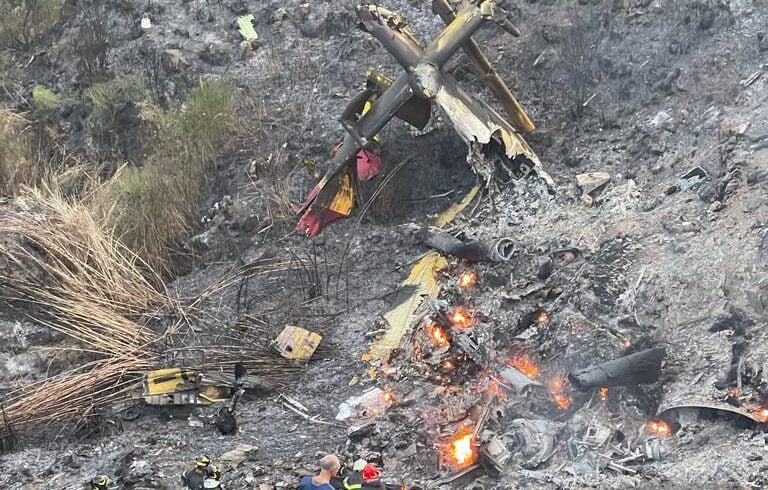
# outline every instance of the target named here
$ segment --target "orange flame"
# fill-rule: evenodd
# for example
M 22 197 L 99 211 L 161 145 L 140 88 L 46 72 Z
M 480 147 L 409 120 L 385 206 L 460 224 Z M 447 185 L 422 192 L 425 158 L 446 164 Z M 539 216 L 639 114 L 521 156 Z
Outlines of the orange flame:
M 396 398 L 391 388 L 389 387 L 385 387 L 383 391 L 382 397 L 382 401 L 388 406 L 392 405 L 396 402 Z
M 458 328 L 465 329 L 470 327 L 475 324 L 475 319 L 472 312 L 468 309 L 464 307 L 458 307 L 453 309 L 449 312 L 448 317 L 453 326 Z
M 606 387 L 601 387 L 600 390 L 600 397 L 603 401 L 607 400 L 608 394 L 608 388 Z
M 563 392 L 566 385 L 566 379 L 563 377 L 556 377 L 551 379 L 547 384 L 548 389 L 552 395 L 552 399 L 561 410 L 567 410 L 570 406 L 572 402 L 572 398 Z
M 506 393 L 499 385 L 494 379 L 490 379 L 488 383 L 487 392 L 489 396 L 496 397 L 500 399 L 506 399 Z
M 625 349 L 627 349 L 631 347 L 632 346 L 632 342 L 629 338 L 625 338 L 622 340 L 622 344 Z
M 477 275 L 475 271 L 470 269 L 465 271 L 459 276 L 458 281 L 458 286 L 463 289 L 468 289 L 476 285 L 477 281 Z
M 476 461 L 477 457 L 477 451 L 474 439 L 473 428 L 464 426 L 445 444 L 440 449 L 443 457 L 443 461 L 454 469 L 459 470 L 468 467 Z
M 561 377 L 557 377 L 552 379 L 548 383 L 548 388 L 551 393 L 558 393 L 562 392 L 565 386 L 565 378 Z
M 428 334 L 431 340 L 436 346 L 441 347 L 447 347 L 450 343 L 446 332 L 441 326 L 434 322 L 429 322 L 426 326 Z
M 517 369 L 530 378 L 533 379 L 537 378 L 539 374 L 539 368 L 527 354 L 524 353 L 510 360 L 509 364 Z
M 441 363 L 441 367 L 444 371 L 449 372 L 454 370 L 456 366 L 455 365 L 451 360 L 446 360 Z
M 732 398 L 736 398 L 740 396 L 742 392 L 740 388 L 736 387 L 731 387 L 727 392 L 727 396 Z
M 672 433 L 672 428 L 666 421 L 662 420 L 651 420 L 645 425 L 651 434 L 662 437 L 670 436 Z
M 572 402 L 571 398 L 567 395 L 563 393 L 558 393 L 553 395 L 553 400 L 561 410 L 567 410 L 570 406 Z
M 757 421 L 761 423 L 768 423 L 768 407 L 764 406 L 758 406 L 758 407 L 751 409 L 750 412 Z

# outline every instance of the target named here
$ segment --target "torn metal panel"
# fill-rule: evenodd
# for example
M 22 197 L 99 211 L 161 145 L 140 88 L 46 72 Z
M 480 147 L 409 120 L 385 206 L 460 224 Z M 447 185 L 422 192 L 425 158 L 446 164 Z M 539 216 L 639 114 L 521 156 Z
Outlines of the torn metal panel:
M 384 315 L 389 327 L 385 333 L 362 358 L 367 361 L 387 358 L 393 349 L 399 345 L 406 332 L 414 323 L 416 311 L 421 304 L 425 297 L 437 298 L 440 291 L 440 287 L 437 281 L 437 272 L 448 265 L 447 260 L 440 254 L 436 252 L 430 252 L 421 258 L 413 268 L 407 279 L 403 282 L 395 302 L 397 306 Z
M 142 395 L 146 404 L 157 405 L 208 405 L 231 398 L 233 391 L 233 385 L 210 378 L 206 379 L 205 375 L 194 369 L 176 368 L 167 368 L 148 372 L 144 378 Z
M 468 39 L 462 47 L 468 57 L 472 60 L 483 83 L 499 98 L 508 114 L 512 119 L 513 126 L 520 132 L 528 133 L 535 130 L 535 125 L 520 104 L 517 99 L 474 40 Z M 448 0 L 433 0 L 433 12 L 440 16 L 444 23 L 449 24 L 455 20 L 455 13 Z
M 522 156 L 529 160 L 533 166 L 540 166 L 540 162 L 538 157 L 524 140 L 507 121 L 483 102 L 471 96 L 457 84 L 455 80 L 450 77 L 443 77 L 443 84 L 435 99 L 445 115 L 451 122 L 456 130 L 467 143 L 473 143 L 488 144 L 495 135 L 499 135 L 504 146 L 506 156 L 512 159 Z
M 254 18 L 252 14 L 242 16 L 238 17 L 236 21 L 238 28 L 239 32 L 245 41 L 250 42 L 256 41 L 258 39 L 258 35 L 254 28 L 253 23 Z
M 308 361 L 312 356 L 322 341 L 322 337 L 318 334 L 299 327 L 287 325 L 278 336 L 275 342 L 275 347 L 283 358 L 304 361 Z
M 470 190 L 459 202 L 453 204 L 448 208 L 442 212 L 438 216 L 432 225 L 441 229 L 454 221 L 474 200 L 477 196 L 480 190 L 480 185 L 475 185 Z

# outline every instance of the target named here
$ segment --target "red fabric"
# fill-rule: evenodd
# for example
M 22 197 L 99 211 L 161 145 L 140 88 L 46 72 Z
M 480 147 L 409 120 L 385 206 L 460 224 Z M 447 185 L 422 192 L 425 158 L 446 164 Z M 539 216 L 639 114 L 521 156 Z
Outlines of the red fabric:
M 303 212 L 307 210 L 316 198 L 322 188 L 318 183 L 311 191 L 302 205 L 298 206 L 294 205 L 293 207 L 293 211 L 298 214 Z
M 373 178 L 379 174 L 381 170 L 382 161 L 380 156 L 363 148 L 357 155 L 357 174 L 359 179 L 363 181 L 367 181 Z
M 362 474 L 364 481 L 368 482 L 379 479 L 379 474 L 378 470 L 374 464 L 368 463 L 364 468 Z
M 344 215 L 329 209 L 321 208 L 312 208 L 304 214 L 297 224 L 296 230 L 299 234 L 312 237 L 317 236 L 322 229 L 328 224 L 334 221 L 344 218 Z
M 368 150 L 364 149 L 357 152 L 356 165 L 357 176 L 361 181 L 366 181 L 370 180 L 379 174 L 381 170 L 382 162 L 381 157 L 377 154 Z M 335 156 L 342 144 L 338 143 L 331 151 L 332 156 Z

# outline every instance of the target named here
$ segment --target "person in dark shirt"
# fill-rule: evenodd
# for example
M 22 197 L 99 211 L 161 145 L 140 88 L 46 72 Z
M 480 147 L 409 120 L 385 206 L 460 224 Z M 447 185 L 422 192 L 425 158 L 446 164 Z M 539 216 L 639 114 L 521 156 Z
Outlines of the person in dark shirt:
M 319 463 L 320 469 L 320 473 L 316 476 L 305 476 L 300 479 L 298 490 L 334 490 L 334 487 L 330 484 L 330 480 L 337 475 L 341 467 L 340 462 L 337 456 L 333 454 L 328 454 L 321 459 Z

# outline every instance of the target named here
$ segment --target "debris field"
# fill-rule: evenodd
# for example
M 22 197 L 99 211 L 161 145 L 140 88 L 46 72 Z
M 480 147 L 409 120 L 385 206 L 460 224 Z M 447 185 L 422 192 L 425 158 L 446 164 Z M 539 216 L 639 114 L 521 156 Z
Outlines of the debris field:
M 8 342 L 0 348 L 0 483 L 8 488 L 71 489 L 102 473 L 120 488 L 179 488 L 181 473 L 203 453 L 217 462 L 223 488 L 296 488 L 300 476 L 316 473 L 319 456 L 334 451 L 348 467 L 361 458 L 379 464 L 387 488 L 431 489 L 764 487 L 768 441 L 768 7 L 765 1 L 405 1 L 366 4 L 239 1 L 181 7 L 156 0 L 146 16 L 121 12 L 145 32 L 117 46 L 115 61 L 143 55 L 141 49 L 176 49 L 199 58 L 181 70 L 230 78 L 246 94 L 258 93 L 269 106 L 259 131 L 220 156 L 205 185 L 199 225 L 183 245 L 195 258 L 171 279 L 154 275 L 130 290 L 142 259 L 119 244 L 102 264 L 87 252 L 108 241 L 86 217 L 62 233 L 56 225 L 84 211 L 64 199 L 49 207 L 41 192 L 0 202 L 0 288 L 4 301 L 1 329 Z M 267 206 L 266 161 L 283 161 L 291 170 L 272 190 L 294 205 L 284 223 Z M 82 294 L 66 296 L 73 283 Z M 109 274 L 108 260 L 121 266 Z

